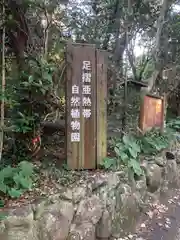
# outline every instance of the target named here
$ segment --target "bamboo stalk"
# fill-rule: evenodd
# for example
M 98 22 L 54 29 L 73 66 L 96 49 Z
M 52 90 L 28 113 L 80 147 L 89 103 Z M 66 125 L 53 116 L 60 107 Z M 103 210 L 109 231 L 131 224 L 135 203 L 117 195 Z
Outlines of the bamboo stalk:
M 1 119 L 0 123 L 1 121 L 0 138 L 0 163 L 2 160 L 3 145 L 4 137 L 4 112 L 5 98 L 4 100 L 5 86 L 6 82 L 5 77 L 5 10 L 4 1 L 3 4 L 3 26 L 2 43 L 2 90 L 1 88 L 2 92 L 1 109 Z

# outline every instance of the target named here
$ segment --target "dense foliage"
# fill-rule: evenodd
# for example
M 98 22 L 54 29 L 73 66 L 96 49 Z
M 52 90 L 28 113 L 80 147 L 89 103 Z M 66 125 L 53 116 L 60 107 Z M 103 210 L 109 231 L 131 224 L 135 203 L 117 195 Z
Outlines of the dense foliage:
M 18 1 L 8 0 L 0 3 L 3 10 L 0 16 L 1 53 L 0 62 L 2 73 L 2 89 L 0 93 L 1 105 L 1 130 L 4 134 L 0 139 L 3 147 L 0 151 L 4 154 L 0 158 L 1 163 L 6 162 L 10 159 L 9 165 L 0 171 L 0 196 L 4 194 L 11 198 L 18 197 L 26 190 L 31 189 L 33 169 L 30 163 L 23 160 L 30 160 L 35 153 L 41 148 L 44 122 L 48 121 L 57 122 L 64 118 L 65 90 L 66 80 L 65 76 L 66 64 L 64 55 L 66 43 L 70 41 L 81 43 L 86 42 L 95 44 L 99 48 L 108 52 L 108 122 L 110 127 L 118 129 L 118 138 L 111 137 L 110 151 L 115 155 L 111 158 L 105 158 L 102 164 L 104 168 L 109 169 L 124 165 L 130 169 L 137 175 L 143 174 L 140 158 L 143 155 L 153 155 L 167 147 L 169 142 L 174 138 L 172 128 L 179 132 L 179 120 L 170 121 L 167 126 L 172 129 L 163 134 L 155 130 L 143 136 L 137 136 L 137 126 L 141 96 L 147 93 L 166 94 L 168 102 L 168 114 L 175 117 L 180 113 L 179 54 L 180 26 L 179 9 L 180 3 L 176 0 L 151 1 L 141 0 L 130 1 L 118 0 L 55 0 L 51 1 L 37 0 L 30 0 Z M 148 84 L 145 89 L 139 87 L 142 82 Z M 134 83 L 133 87 L 126 83 Z
M 115 168 L 122 167 L 122 165 L 126 165 L 133 173 L 139 176 L 143 174 L 143 172 L 141 168 L 141 156 L 148 156 L 152 157 L 152 156 L 157 154 L 163 150 L 168 148 L 170 142 L 174 140 L 175 138 L 173 130 L 175 126 L 172 122 L 168 124 L 172 126 L 163 134 L 157 129 L 151 131 L 142 136 L 132 135 L 124 135 L 122 139 L 118 139 L 114 138 L 111 141 L 110 148 L 115 152 L 115 156 L 110 158 L 110 157 L 105 158 L 102 163 L 102 167 L 106 169 L 111 169 Z

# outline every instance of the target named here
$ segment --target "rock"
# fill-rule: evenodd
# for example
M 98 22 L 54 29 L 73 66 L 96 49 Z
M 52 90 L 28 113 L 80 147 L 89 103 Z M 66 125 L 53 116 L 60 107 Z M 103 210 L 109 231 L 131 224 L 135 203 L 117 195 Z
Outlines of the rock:
M 96 237 L 100 238 L 103 239 L 101 238 L 109 239 L 110 236 L 112 231 L 112 217 L 111 217 L 109 212 L 106 209 L 103 213 L 102 217 L 101 218 L 96 227 Z
M 158 166 L 163 167 L 165 166 L 167 161 L 163 156 L 160 156 L 155 158 L 155 162 Z
M 86 222 L 85 222 L 81 224 L 76 226 L 76 224 L 73 229 L 72 228 L 68 236 L 68 240 L 96 240 L 95 233 L 95 227 L 92 223 Z
M 72 201 L 73 199 L 73 190 L 68 188 L 62 192 L 60 196 L 61 199 L 68 200 Z
M 160 188 L 162 180 L 162 171 L 161 167 L 160 167 L 156 164 L 151 163 L 153 164 L 149 164 L 147 165 L 146 174 L 146 180 L 148 188 L 148 189 L 150 192 L 154 192 L 158 190 Z
M 112 228 L 112 235 L 114 236 L 118 235 L 122 235 L 122 231 L 123 229 L 126 233 L 127 232 L 131 231 L 137 216 L 138 216 L 140 211 L 139 204 L 139 197 L 137 194 L 133 193 L 130 187 L 126 184 L 121 184 L 119 188 L 117 189 L 116 190 L 116 204 L 115 208 L 116 210 L 114 217 L 113 215 Z
M 101 187 L 105 185 L 107 185 L 108 179 L 108 178 L 107 174 L 103 173 L 104 174 L 100 173 L 99 174 L 95 174 L 92 176 L 91 176 L 89 181 L 92 187 L 92 191 L 96 191 L 95 190 L 100 188 Z
M 147 187 L 146 182 L 146 178 L 144 174 L 143 176 L 141 176 L 138 180 L 137 182 L 136 180 L 136 190 L 139 191 L 143 198 L 146 193 Z
M 47 205 L 47 200 L 43 199 L 36 199 L 32 204 L 32 208 L 34 215 L 34 219 L 37 220 L 40 218 L 44 210 L 46 203 Z
M 38 235 L 38 231 L 35 225 L 32 228 L 28 229 L 23 228 L 21 227 L 11 228 L 7 230 L 6 228 L 3 235 L 0 234 L 0 239 L 5 240 L 39 240 Z
M 81 224 L 84 222 L 91 222 L 94 224 L 96 224 L 100 219 L 102 215 L 102 205 L 100 200 L 98 197 L 94 195 L 81 201 L 78 207 L 75 218 L 75 224 Z
M 73 191 L 73 202 L 76 203 L 80 202 L 83 198 L 84 199 L 87 194 L 87 186 L 83 185 L 85 186 L 79 186 L 74 188 Z
M 180 150 L 177 150 L 176 153 L 176 160 L 177 164 L 180 164 Z
M 166 159 L 169 160 L 174 160 L 175 158 L 175 157 L 174 153 L 167 151 L 166 154 Z
M 108 188 L 114 188 L 118 186 L 120 182 L 120 178 L 122 175 L 122 171 L 117 171 L 119 172 L 106 173 L 102 173 L 102 172 L 94 174 L 94 176 L 91 176 L 90 180 L 92 188 L 92 191 L 96 191 L 95 190 L 105 186 L 108 186 Z
M 26 205 L 28 206 L 23 206 L 14 208 L 10 208 L 8 211 L 8 216 L 4 221 L 4 232 L 0 235 L 1 237 L 0 239 L 7 240 L 29 240 L 34 239 L 32 240 L 37 240 L 37 233 L 36 229 L 34 225 L 33 212 L 31 208 L 31 205 Z
M 171 186 L 171 183 L 174 187 L 174 184 L 178 184 L 178 178 L 179 180 L 178 174 L 178 170 L 176 160 L 171 160 L 170 162 L 169 160 L 166 168 L 167 175 L 166 177 L 168 181 L 168 182 Z
M 39 228 L 40 232 L 39 234 L 40 240 L 64 240 L 67 238 L 70 227 L 70 225 L 74 215 L 74 206 L 69 202 L 61 201 L 61 202 L 51 205 L 46 208 L 44 213 L 41 217 L 39 221 Z
M 10 208 L 7 213 L 8 216 L 7 217 L 4 221 L 5 228 L 12 228 L 21 227 L 26 228 L 28 229 L 32 227 L 34 219 L 33 218 L 33 212 L 31 208 L 31 205 L 26 205 L 28 206 L 23 206 L 14 208 Z
M 112 190 L 113 189 L 118 187 L 121 182 L 122 171 L 118 171 L 120 172 L 113 172 L 110 174 L 108 174 L 108 179 L 107 184 L 108 188 Z

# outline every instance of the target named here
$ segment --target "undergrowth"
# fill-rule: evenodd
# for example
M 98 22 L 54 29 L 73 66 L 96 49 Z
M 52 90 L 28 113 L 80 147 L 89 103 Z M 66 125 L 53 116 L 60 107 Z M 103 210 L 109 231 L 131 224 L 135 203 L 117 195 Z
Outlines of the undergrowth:
M 117 169 L 121 166 L 124 165 L 135 174 L 139 176 L 143 174 L 143 169 L 142 171 L 140 160 L 140 156 L 146 156 L 151 155 L 149 156 L 155 155 L 160 152 L 164 149 L 168 148 L 170 142 L 173 140 L 174 136 L 174 129 L 171 125 L 171 128 L 167 126 L 166 132 L 162 133 L 157 129 L 151 130 L 153 131 L 148 132 L 144 135 L 139 136 L 133 135 L 124 135 L 122 139 L 120 138 L 112 138 L 110 144 L 110 151 L 112 151 L 115 155 L 115 157 L 106 157 L 102 162 L 101 167 L 105 168 L 106 169 Z M 180 126 L 180 119 L 179 121 L 179 128 Z
M 8 166 L 4 168 L 0 171 L 0 197 L 2 200 L 4 196 L 11 198 L 17 198 L 21 196 L 24 192 L 31 189 L 32 187 L 33 179 L 33 175 L 34 171 L 33 164 L 25 161 L 22 161 L 15 167 Z
M 0 170 L 0 208 L 3 208 L 5 203 L 4 202 L 4 198 L 18 198 L 26 192 L 32 188 L 33 180 L 34 168 L 32 163 L 26 161 L 22 161 L 15 167 L 10 166 L 10 165 Z M 2 212 L 0 212 L 0 220 L 2 220 L 6 218 L 6 214 Z

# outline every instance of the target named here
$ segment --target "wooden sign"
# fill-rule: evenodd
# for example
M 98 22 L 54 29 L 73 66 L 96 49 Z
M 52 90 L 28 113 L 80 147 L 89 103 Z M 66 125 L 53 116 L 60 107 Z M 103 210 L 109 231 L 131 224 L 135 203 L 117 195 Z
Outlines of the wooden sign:
M 67 49 L 67 74 L 66 97 L 66 127 L 67 163 L 70 169 L 94 169 L 97 165 L 106 155 L 106 124 L 107 120 L 106 113 L 106 105 L 107 67 L 105 63 L 105 58 L 103 52 L 97 51 L 95 45 L 81 44 L 68 44 Z
M 141 128 L 142 132 L 145 132 L 155 127 L 158 127 L 162 129 L 163 131 L 164 124 L 164 120 L 165 100 L 162 96 L 162 98 L 160 98 L 153 96 L 146 96 L 145 95 L 144 100 L 141 106 L 140 113 L 140 130 Z

